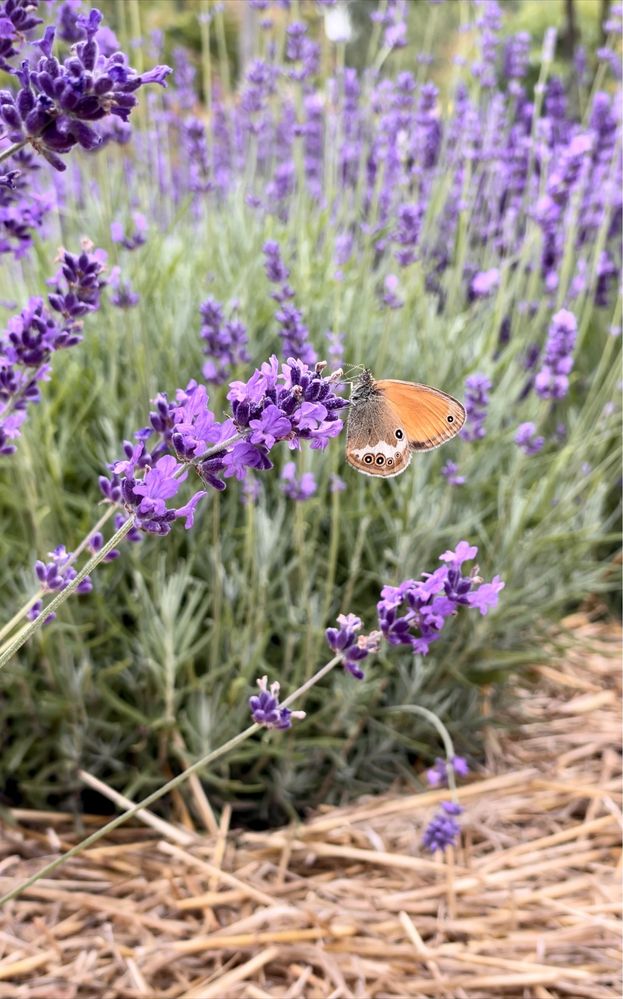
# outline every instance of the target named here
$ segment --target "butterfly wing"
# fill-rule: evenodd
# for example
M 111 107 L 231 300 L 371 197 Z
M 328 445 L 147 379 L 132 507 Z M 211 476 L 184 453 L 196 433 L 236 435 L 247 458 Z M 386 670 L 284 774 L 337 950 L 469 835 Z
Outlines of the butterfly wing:
M 382 477 L 393 477 L 403 472 L 410 463 L 412 454 L 407 443 L 403 448 L 399 449 L 385 441 L 377 441 L 372 445 L 362 448 L 355 448 L 347 443 L 346 460 L 354 468 L 366 475 Z
M 379 393 L 374 392 L 360 401 L 355 401 L 351 406 L 348 422 L 346 446 L 346 458 L 349 464 L 364 474 L 379 477 L 393 477 L 403 472 L 409 464 L 412 454 L 409 444 L 407 432 L 393 408 Z
M 405 429 L 411 451 L 426 451 L 437 447 L 456 436 L 465 423 L 466 415 L 464 407 L 453 397 L 437 389 L 421 384 L 395 380 L 374 381 L 374 387 L 390 404 L 400 425 Z

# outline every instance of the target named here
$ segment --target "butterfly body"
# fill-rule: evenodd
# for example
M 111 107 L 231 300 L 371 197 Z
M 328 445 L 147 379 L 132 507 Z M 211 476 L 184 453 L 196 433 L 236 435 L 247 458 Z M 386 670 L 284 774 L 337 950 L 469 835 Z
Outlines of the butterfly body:
M 421 384 L 395 380 L 375 380 L 367 368 L 352 386 L 346 448 L 346 460 L 360 472 L 373 476 L 392 477 L 403 472 L 409 464 L 414 451 L 426 451 L 439 446 L 456 435 L 464 424 L 466 415 L 463 406 L 454 398 L 434 388 Z

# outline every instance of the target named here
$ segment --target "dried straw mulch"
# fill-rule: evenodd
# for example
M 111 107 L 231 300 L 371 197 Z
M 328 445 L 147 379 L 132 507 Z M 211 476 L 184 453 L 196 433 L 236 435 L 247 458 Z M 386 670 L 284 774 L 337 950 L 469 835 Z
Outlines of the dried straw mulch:
M 258 834 L 228 834 L 229 813 L 225 809 L 218 828 L 198 782 L 189 787 L 187 801 L 206 828 L 194 829 L 181 797 L 175 803 L 182 820 L 175 826 L 158 821 L 157 828 L 121 829 L 7 906 L 0 925 L 0 999 L 77 999 L 81 997 L 228 999 L 387 997 L 466 999 L 507 996 L 535 999 L 621 997 L 617 853 L 621 839 L 619 757 L 620 742 L 618 632 L 582 618 L 576 625 L 592 651 L 573 650 L 562 665 L 539 667 L 540 685 L 516 690 L 515 727 L 503 736 L 490 729 L 487 769 L 458 792 L 466 808 L 463 844 L 444 858 L 423 857 L 419 844 L 422 829 L 443 793 L 397 793 L 324 812 L 296 827 Z M 0 886 L 4 889 L 77 839 L 68 816 L 15 810 L 5 825 L 0 850 Z M 102 820 L 86 817 L 88 828 Z

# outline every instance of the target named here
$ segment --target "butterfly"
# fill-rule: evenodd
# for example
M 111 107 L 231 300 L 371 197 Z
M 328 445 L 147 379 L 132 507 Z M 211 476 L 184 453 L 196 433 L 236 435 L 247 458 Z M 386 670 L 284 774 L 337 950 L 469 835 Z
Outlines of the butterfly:
M 391 477 L 402 473 L 408 466 L 414 451 L 426 451 L 437 447 L 456 436 L 465 423 L 466 413 L 463 405 L 451 396 L 427 385 L 397 380 L 375 380 L 367 368 L 352 385 L 347 432 L 346 455 L 347 462 L 362 473 L 374 476 Z

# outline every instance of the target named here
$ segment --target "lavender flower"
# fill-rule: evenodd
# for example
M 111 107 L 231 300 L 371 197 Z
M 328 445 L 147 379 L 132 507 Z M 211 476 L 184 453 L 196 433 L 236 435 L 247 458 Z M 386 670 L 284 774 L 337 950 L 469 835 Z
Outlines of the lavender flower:
M 225 321 L 223 308 L 213 297 L 209 297 L 200 307 L 202 323 L 200 335 L 205 344 L 204 353 L 209 357 L 202 369 L 203 375 L 207 382 L 217 384 L 224 382 L 235 366 L 249 360 L 247 349 L 248 340 L 246 326 L 235 316 Z
M 73 558 L 72 553 L 68 553 L 62 544 L 49 553 L 50 562 L 46 563 L 40 560 L 35 561 L 35 574 L 44 593 L 57 592 L 66 588 L 77 575 L 75 568 L 70 564 Z M 92 581 L 88 575 L 78 585 L 75 594 L 86 594 L 92 591 Z M 28 613 L 29 620 L 34 620 L 41 614 L 43 607 L 43 601 L 39 599 L 33 604 Z M 47 624 L 54 620 L 56 615 L 52 613 L 47 616 L 44 623 Z
M 537 434 L 537 430 L 536 425 L 532 422 L 523 422 L 518 428 L 515 435 L 515 442 L 520 449 L 527 455 L 531 456 L 537 453 L 543 448 L 544 442 L 544 437 Z
M 34 29 L 38 25 L 42 23 L 42 19 L 35 16 L 35 12 L 38 0 L 5 0 L 0 6 L 0 69 L 11 74 L 14 70 L 8 60 L 16 56 L 23 45 Z
M 456 777 L 465 777 L 469 775 L 469 767 L 464 757 L 458 756 L 453 756 L 450 762 L 444 759 L 437 757 L 433 766 L 426 771 L 427 782 L 431 788 L 436 788 L 448 786 L 448 771 L 450 764 Z
M 498 288 L 500 280 L 500 273 L 498 268 L 493 268 L 489 270 L 479 272 L 471 279 L 469 290 L 469 296 L 470 300 L 489 297 Z
M 8 138 L 14 143 L 30 143 L 56 170 L 65 170 L 65 165 L 61 157 L 77 144 L 88 150 L 96 148 L 103 139 L 91 123 L 105 119 L 112 114 L 125 122 L 138 102 L 134 92 L 147 83 L 164 83 L 171 69 L 161 65 L 144 74 L 139 74 L 128 65 L 126 57 L 119 51 L 107 57 L 101 54 L 96 38 L 103 18 L 98 10 L 92 9 L 87 17 L 77 17 L 77 23 L 84 33 L 85 40 L 77 43 L 73 54 L 62 62 L 51 54 L 56 30 L 49 26 L 38 44 L 42 56 L 33 68 L 25 60 L 15 74 L 21 86 L 15 97 L 10 91 L 0 91 L 0 117 L 6 126 Z
M 440 809 L 433 818 L 425 830 L 422 841 L 424 847 L 430 851 L 445 850 L 447 846 L 456 844 L 460 835 L 460 826 L 454 817 L 462 814 L 463 810 L 461 806 L 453 802 L 447 801 L 442 803 Z
M 301 502 L 309 499 L 317 492 L 317 484 L 313 473 L 307 472 L 298 478 L 296 472 L 296 464 L 293 462 L 289 462 L 284 465 L 281 474 L 281 487 L 282 491 L 287 498 Z
M 280 325 L 279 333 L 283 344 L 283 354 L 288 357 L 293 356 L 299 357 L 305 364 L 312 365 L 316 363 L 317 356 L 315 350 L 308 340 L 309 332 L 303 320 L 302 312 L 294 306 L 284 303 L 274 316 Z
M 65 588 L 68 584 L 77 574 L 76 570 L 68 564 L 72 554 L 66 551 L 65 546 L 60 545 L 48 554 L 51 560 L 47 565 L 38 559 L 35 565 L 35 571 L 38 579 L 43 589 L 48 592 L 58 591 Z M 92 590 L 92 582 L 87 576 L 79 585 L 76 592 L 87 593 Z
M 535 208 L 535 216 L 543 231 L 543 248 L 541 262 L 542 273 L 548 290 L 555 290 L 558 282 L 557 270 L 564 246 L 565 234 L 564 224 L 565 212 L 573 192 L 581 182 L 582 176 L 590 167 L 590 155 L 594 139 L 589 134 L 579 134 L 574 136 L 568 144 L 562 144 L 548 177 L 546 192 L 537 202 Z
M 457 464 L 448 460 L 441 470 L 441 474 L 445 477 L 450 485 L 456 486 L 460 486 L 464 484 L 466 480 L 464 476 L 458 474 L 458 468 Z
M 132 289 L 130 281 L 121 277 L 121 272 L 120 267 L 116 266 L 111 269 L 109 281 L 111 289 L 110 299 L 112 304 L 119 308 L 127 309 L 136 306 L 140 300 L 140 295 Z
M 61 271 L 49 282 L 54 287 L 48 302 L 58 317 L 45 308 L 42 298 L 32 298 L 22 312 L 9 319 L 6 330 L 0 333 L 0 454 L 7 456 L 15 452 L 15 445 L 11 442 L 19 437 L 28 405 L 40 401 L 39 383 L 50 378 L 52 356 L 55 351 L 77 345 L 82 339 L 83 316 L 99 307 L 101 290 L 106 283 L 101 276 L 105 254 L 101 251 L 90 252 L 86 249 L 77 256 L 63 250 Z
M 339 628 L 328 628 L 325 633 L 328 644 L 332 651 L 342 654 L 342 665 L 355 678 L 361 680 L 365 675 L 359 664 L 370 654 L 378 651 L 380 645 L 381 633 L 375 630 L 368 635 L 357 635 L 363 625 L 361 619 L 355 615 L 351 614 L 346 615 L 340 614 L 337 619 Z
M 280 289 L 270 296 L 280 303 L 284 303 L 294 297 L 294 291 L 288 282 L 289 270 L 283 262 L 279 245 L 276 241 L 270 240 L 264 244 L 263 249 L 265 260 L 265 270 L 268 280 L 273 283 L 281 285 Z
M 520 32 L 511 36 L 506 43 L 504 53 L 503 78 L 509 82 L 509 91 L 517 97 L 523 92 L 519 81 L 525 78 L 528 68 L 531 38 L 528 32 Z
M 476 23 L 480 31 L 479 39 L 480 45 L 480 60 L 472 67 L 474 75 L 479 79 L 481 87 L 489 89 L 496 86 L 498 48 L 501 25 L 501 12 L 497 0 L 477 0 L 478 17 Z
M 415 260 L 415 251 L 419 238 L 424 211 L 424 205 L 409 203 L 401 206 L 397 214 L 397 225 L 394 235 L 395 242 L 402 248 L 396 252 L 396 258 L 403 268 Z
M 288 67 L 288 74 L 292 80 L 301 82 L 306 80 L 318 73 L 320 52 L 319 46 L 307 37 L 307 26 L 304 22 L 294 21 L 289 24 L 286 30 L 286 56 L 288 61 L 293 64 Z
M 467 413 L 467 420 L 466 425 L 460 432 L 461 437 L 468 441 L 476 441 L 484 438 L 486 433 L 484 424 L 486 418 L 489 401 L 489 392 L 491 388 L 491 383 L 488 377 L 479 373 L 467 377 L 465 384 L 465 406 Z
M 307 715 L 302 711 L 293 711 L 279 704 L 279 697 L 280 685 L 276 680 L 268 689 L 268 677 L 265 676 L 257 680 L 260 693 L 249 698 L 249 705 L 254 722 L 267 728 L 285 730 L 291 727 L 293 719 L 303 719 Z
M 389 0 L 384 11 L 373 11 L 370 15 L 371 20 L 383 25 L 385 30 L 383 42 L 386 47 L 390 49 L 405 47 L 407 43 L 407 26 L 406 22 L 407 12 L 407 5 L 406 0 Z
M 84 31 L 78 20 L 82 4 L 81 0 L 66 0 L 61 5 L 57 15 L 57 25 L 58 37 L 63 41 L 69 44 L 72 44 L 84 38 Z
M 427 655 L 431 644 L 440 637 L 447 619 L 455 614 L 460 606 L 475 607 L 484 615 L 497 605 L 498 595 L 504 585 L 499 576 L 495 576 L 491 583 L 484 583 L 477 575 L 477 570 L 468 576 L 462 575 L 462 565 L 476 556 L 478 549 L 462 540 L 454 551 L 447 551 L 440 556 L 440 561 L 447 563 L 430 574 L 426 574 L 421 581 L 407 580 L 398 586 L 384 586 L 377 607 L 380 628 L 389 645 L 409 645 L 415 654 Z
M 133 250 L 142 245 L 146 242 L 148 226 L 146 217 L 141 212 L 135 211 L 131 213 L 134 226 L 134 231 L 127 235 L 123 225 L 120 221 L 113 221 L 110 226 L 111 238 L 113 242 L 120 245 L 129 250 Z
M 184 518 L 187 530 L 193 526 L 197 505 L 207 493 L 201 488 L 181 507 L 170 506 L 168 502 L 176 497 L 191 468 L 198 474 L 202 483 L 218 490 L 225 489 L 225 479 L 234 477 L 243 482 L 250 469 L 266 470 L 272 467 L 268 454 L 279 440 L 287 440 L 291 448 L 298 448 L 305 439 L 312 448 L 322 448 L 343 429 L 337 413 L 348 403 L 333 393 L 333 381 L 294 359 L 280 366 L 274 356 L 246 382 L 231 382 L 228 398 L 232 405 L 232 416 L 219 423 L 208 405 L 208 394 L 205 386 L 190 382 L 185 390 L 178 390 L 175 401 L 169 401 L 163 393 L 155 399 L 156 408 L 150 415 L 150 426 L 136 433 L 138 444 L 125 443 L 125 458 L 111 464 L 113 477 L 100 479 L 100 487 L 108 499 L 121 505 L 140 530 L 163 535 L 169 533 L 175 519 Z M 148 451 L 146 444 L 154 432 L 160 440 Z
M 399 297 L 397 293 L 399 285 L 399 281 L 397 276 L 393 274 L 388 274 L 384 281 L 384 288 L 383 301 L 386 306 L 392 310 L 401 309 L 404 305 L 404 300 Z
M 84 241 L 82 253 L 75 255 L 63 250 L 60 257 L 61 268 L 51 283 L 54 289 L 48 298 L 51 307 L 62 315 L 66 323 L 76 330 L 81 328 L 81 323 L 75 323 L 88 313 L 97 310 L 100 305 L 100 295 L 107 282 L 101 275 L 106 263 L 107 255 L 103 250 L 94 250 L 90 241 Z
M 574 314 L 565 309 L 561 309 L 553 316 L 549 329 L 542 366 L 535 379 L 535 389 L 540 398 L 561 399 L 567 394 L 569 385 L 569 375 L 573 367 L 573 351 L 575 344 L 577 332 L 577 322 Z
M 265 258 L 265 270 L 268 280 L 276 284 L 283 284 L 287 281 L 290 272 L 283 262 L 279 245 L 275 240 L 267 240 L 263 246 L 263 251 Z

